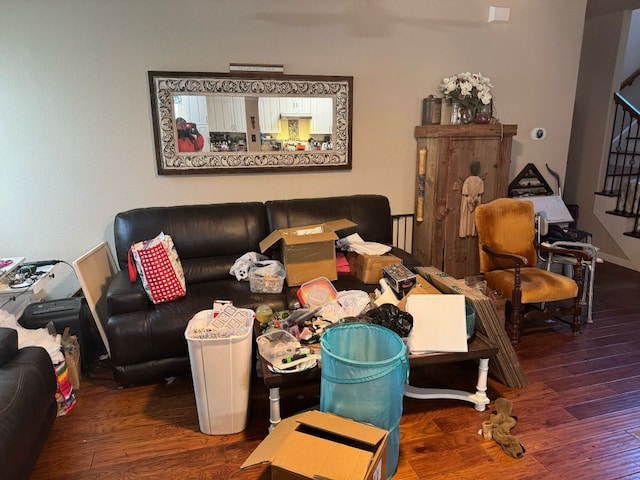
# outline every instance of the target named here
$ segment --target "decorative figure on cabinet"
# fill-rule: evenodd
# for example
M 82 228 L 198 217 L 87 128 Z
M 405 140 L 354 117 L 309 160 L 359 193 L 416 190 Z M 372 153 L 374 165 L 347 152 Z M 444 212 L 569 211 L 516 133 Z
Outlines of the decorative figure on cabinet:
M 462 189 L 460 217 L 459 237 L 463 238 L 476 235 L 475 219 L 474 214 L 475 208 L 481 204 L 481 197 L 484 192 L 484 180 L 479 176 L 481 167 L 479 160 L 473 160 L 470 165 L 471 176 L 467 177 L 463 184 Z

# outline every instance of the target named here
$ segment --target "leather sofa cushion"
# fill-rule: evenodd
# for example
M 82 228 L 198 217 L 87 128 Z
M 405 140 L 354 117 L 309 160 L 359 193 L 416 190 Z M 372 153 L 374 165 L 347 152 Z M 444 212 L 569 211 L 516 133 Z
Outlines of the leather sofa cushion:
M 4 329 L 0 329 L 0 366 L 1 366 L 7 363 L 17 354 L 18 350 L 18 336 L 16 330 L 7 328 L 2 328 Z
M 259 242 L 270 233 L 264 204 L 257 202 L 139 208 L 117 214 L 114 223 L 114 234 L 117 259 L 120 269 L 126 270 L 128 252 L 132 243 L 155 237 L 161 231 L 171 236 L 183 267 L 187 284 L 187 294 L 189 294 L 189 284 L 227 278 L 231 267 L 236 259 L 247 252 L 259 252 Z
M 188 287 L 187 296 L 171 302 L 150 306 L 146 309 L 110 316 L 106 328 L 108 338 L 118 340 L 110 342 L 111 356 L 115 365 L 126 365 L 165 358 L 186 356 L 188 352 L 184 332 L 190 319 L 199 311 L 211 309 L 214 300 L 232 300 L 235 307 L 255 309 L 260 304 L 269 304 L 275 311 L 287 308 L 284 295 L 255 294 L 250 292 L 249 283 L 244 281 L 239 282 L 229 275 L 229 279 L 193 284 Z
M 143 311 L 151 307 L 152 303 L 144 291 L 140 280 L 131 283 L 127 269 L 118 271 L 112 280 L 109 286 L 107 298 L 107 309 L 109 316 L 118 315 L 124 313 L 139 311 Z M 190 292 L 187 286 L 187 294 Z

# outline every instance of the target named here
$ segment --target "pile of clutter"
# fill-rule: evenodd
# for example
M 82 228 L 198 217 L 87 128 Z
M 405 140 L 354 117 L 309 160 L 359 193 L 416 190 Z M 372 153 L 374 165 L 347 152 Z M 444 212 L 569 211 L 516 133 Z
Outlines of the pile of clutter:
M 57 391 L 55 396 L 58 407 L 58 416 L 63 416 L 72 410 L 76 403 L 74 388 L 79 389 L 79 370 L 80 366 L 79 347 L 76 336 L 70 336 L 66 330 L 64 337 L 57 333 L 53 322 L 49 323 L 46 328 L 28 329 L 20 325 L 14 315 L 0 308 L 0 327 L 13 329 L 17 331 L 19 349 L 29 346 L 38 346 L 44 348 L 50 356 L 57 379 Z M 73 366 L 73 371 L 69 370 Z
M 256 340 L 260 354 L 269 362 L 271 371 L 279 373 L 291 373 L 315 367 L 320 356 L 314 353 L 313 345 L 319 343 L 321 337 L 326 330 L 338 324 L 352 322 L 363 322 L 379 324 L 393 331 L 402 337 L 408 336 L 413 324 L 412 316 L 392 304 L 386 303 L 376 307 L 367 292 L 355 290 L 337 292 L 328 279 L 321 277 L 304 284 L 298 290 L 297 295 L 302 307 L 294 310 L 274 311 L 267 305 L 261 305 L 255 310 L 256 318 L 260 325 L 260 335 Z
M 196 314 L 189 323 L 185 334 L 188 339 L 195 339 L 199 340 L 212 339 L 220 339 L 234 337 L 243 335 L 252 328 L 254 316 L 254 312 L 249 309 L 236 308 L 231 302 L 227 301 L 215 300 L 211 310 L 204 310 Z

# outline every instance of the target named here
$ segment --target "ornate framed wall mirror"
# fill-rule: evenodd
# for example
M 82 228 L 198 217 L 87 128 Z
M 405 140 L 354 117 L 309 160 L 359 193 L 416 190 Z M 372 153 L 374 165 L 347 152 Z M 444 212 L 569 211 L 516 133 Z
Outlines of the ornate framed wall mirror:
M 148 71 L 158 175 L 337 170 L 351 169 L 353 76 L 312 76 L 265 73 L 205 73 Z

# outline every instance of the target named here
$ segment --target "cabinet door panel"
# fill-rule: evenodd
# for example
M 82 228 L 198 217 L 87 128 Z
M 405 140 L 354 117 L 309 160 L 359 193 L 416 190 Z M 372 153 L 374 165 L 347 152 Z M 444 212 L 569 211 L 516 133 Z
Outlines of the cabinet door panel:
M 302 97 L 280 97 L 280 110 L 282 115 L 311 115 L 311 105 L 310 98 Z
M 311 114 L 312 116 L 310 133 L 315 134 L 332 134 L 333 128 L 333 99 L 329 98 L 310 98 Z
M 455 278 L 461 278 L 479 273 L 479 259 L 477 238 L 472 224 L 473 214 L 467 203 L 463 203 L 463 198 L 475 199 L 474 194 L 481 192 L 478 203 L 487 203 L 495 198 L 507 196 L 512 137 L 518 131 L 515 125 L 472 125 L 468 126 L 452 126 L 416 127 L 417 148 L 427 150 L 424 222 L 414 224 L 414 251 L 417 257 L 426 264 L 435 266 Z M 461 229 L 461 217 L 464 221 Z
M 470 174 L 470 166 L 475 157 L 476 141 L 472 139 L 462 141 L 455 139 L 451 139 L 446 183 L 447 191 L 447 207 L 449 214 L 445 223 L 445 256 L 444 263 L 447 273 L 457 278 L 464 278 L 468 269 L 474 270 L 474 263 L 478 257 L 477 251 L 477 240 L 474 236 L 459 237 L 464 182 Z
M 447 224 L 445 236 L 446 252 L 445 263 L 457 278 L 477 274 L 479 270 L 479 256 L 477 238 L 474 227 L 470 236 L 468 216 L 473 217 L 473 207 L 467 206 L 467 201 L 470 197 L 465 194 L 465 181 L 469 180 L 469 195 L 483 191 L 477 198 L 478 203 L 487 203 L 496 198 L 506 196 L 507 191 L 502 191 L 500 179 L 504 171 L 501 158 L 500 139 L 494 138 L 474 138 L 470 139 L 450 139 L 451 147 L 448 180 L 450 187 L 448 201 L 452 214 L 450 220 Z M 463 219 L 465 215 L 466 228 L 461 225 Z M 474 181 L 468 177 L 480 177 Z M 465 208 L 469 209 L 467 215 L 463 212 Z
M 209 112 L 209 122 L 211 126 L 211 131 L 218 132 L 238 132 L 247 133 L 246 120 L 246 110 L 244 97 L 235 97 L 207 96 L 207 104 Z
M 258 102 L 260 124 L 261 128 L 261 132 L 269 134 L 276 133 L 280 133 L 281 129 L 280 124 L 280 114 L 281 116 L 279 99 L 272 97 L 259 97 Z

